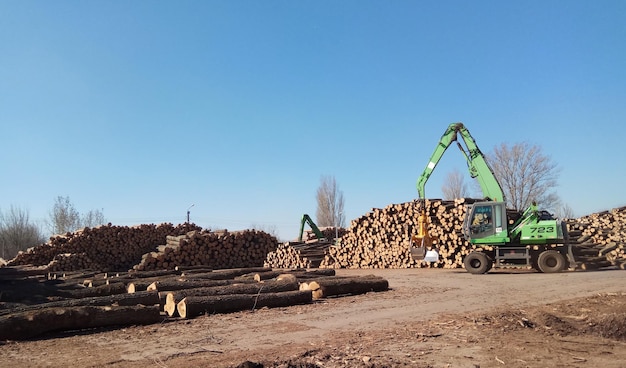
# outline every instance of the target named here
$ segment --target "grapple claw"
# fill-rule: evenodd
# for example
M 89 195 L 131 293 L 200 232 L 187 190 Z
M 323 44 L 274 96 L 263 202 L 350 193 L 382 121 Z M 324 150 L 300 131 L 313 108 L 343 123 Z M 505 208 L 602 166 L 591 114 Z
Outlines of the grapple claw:
M 411 236 L 410 247 L 410 252 L 413 259 L 417 261 L 422 261 L 422 260 L 430 262 L 438 261 L 438 253 L 433 248 L 433 240 L 429 234 L 428 229 L 428 220 L 424 208 L 418 219 L 418 234 Z

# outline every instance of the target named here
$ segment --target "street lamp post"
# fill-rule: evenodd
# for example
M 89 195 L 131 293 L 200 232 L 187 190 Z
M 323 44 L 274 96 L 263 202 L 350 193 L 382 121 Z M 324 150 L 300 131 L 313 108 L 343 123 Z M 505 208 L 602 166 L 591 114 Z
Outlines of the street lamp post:
M 190 221 L 190 210 L 193 206 L 194 207 L 195 204 L 192 204 L 187 210 L 187 223 L 191 222 Z

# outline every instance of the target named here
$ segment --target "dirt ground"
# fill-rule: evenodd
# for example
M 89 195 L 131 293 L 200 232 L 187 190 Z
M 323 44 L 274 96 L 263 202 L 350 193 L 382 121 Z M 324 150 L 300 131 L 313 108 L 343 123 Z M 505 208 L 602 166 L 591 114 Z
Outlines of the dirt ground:
M 205 316 L 189 320 L 164 318 L 162 324 L 114 329 L 100 329 L 49 335 L 37 340 L 1 343 L 0 348 L 0 366 L 5 367 L 297 367 L 307 368 L 364 367 L 626 367 L 626 272 L 617 270 L 544 274 L 527 271 L 493 271 L 486 275 L 472 275 L 462 270 L 403 269 L 399 270 L 337 270 L 338 275 L 380 275 L 389 281 L 390 291 L 327 299 L 307 305 Z

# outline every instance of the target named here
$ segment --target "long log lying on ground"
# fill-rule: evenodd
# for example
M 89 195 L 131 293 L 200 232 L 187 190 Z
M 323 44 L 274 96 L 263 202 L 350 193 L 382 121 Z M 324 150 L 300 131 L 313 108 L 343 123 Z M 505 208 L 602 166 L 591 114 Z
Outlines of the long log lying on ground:
M 144 305 L 152 305 L 159 304 L 159 297 L 157 292 L 142 291 L 130 294 L 117 294 L 105 296 L 80 298 L 81 299 L 71 299 L 38 304 L 26 305 L 9 309 L 4 309 L 0 310 L 0 315 L 51 308 L 73 307 L 82 306 L 105 306 L 112 305 L 129 306 L 141 304 Z
M 247 274 L 272 271 L 272 269 L 268 267 L 246 267 L 242 268 L 222 269 L 200 275 L 192 273 L 183 273 L 183 276 L 194 278 L 200 277 L 207 278 L 213 277 L 215 279 L 230 279 Z
M 45 267 L 36 267 L 29 265 L 23 265 L 21 266 L 12 266 L 0 267 L 0 281 L 5 280 L 11 280 L 33 276 L 39 276 L 48 274 L 48 269 Z
M 269 280 L 261 283 L 237 284 L 222 286 L 210 287 L 166 292 L 166 297 L 164 307 L 164 311 L 170 316 L 176 315 L 176 305 L 183 299 L 190 296 L 210 296 L 221 295 L 244 294 L 277 293 L 288 291 L 294 291 L 299 290 L 299 284 L 294 280 L 273 281 Z
M 254 274 L 258 272 L 271 272 L 271 269 L 263 267 L 253 267 L 249 268 L 242 268 L 218 270 L 210 272 L 198 273 L 183 273 L 180 277 L 161 279 L 154 282 L 146 286 L 146 290 L 157 290 L 161 291 L 170 290 L 178 290 L 188 288 L 192 288 L 214 286 L 224 285 L 236 282 L 254 282 Z M 127 291 L 132 292 L 132 289 L 137 290 L 135 285 Z M 252 276 L 248 278 L 240 277 L 247 274 Z M 138 283 L 140 288 L 145 285 Z
M 258 283 L 253 280 L 236 280 L 232 279 L 224 280 L 194 280 L 196 279 L 188 280 L 167 280 L 155 282 L 146 288 L 149 291 L 172 291 L 205 287 L 224 286 L 239 283 Z
M 164 270 L 142 271 L 137 271 L 133 270 L 126 273 L 122 273 L 106 274 L 106 278 L 110 278 L 118 280 L 132 280 L 150 278 L 168 276 L 179 276 L 183 273 L 181 271 L 173 269 L 171 270 Z
M 238 279 L 244 279 L 249 278 L 253 279 L 257 281 L 267 280 L 275 278 L 280 275 L 285 274 L 292 274 L 298 278 L 307 278 L 325 276 L 335 276 L 335 269 L 302 269 L 292 270 L 288 269 L 286 270 L 276 270 L 243 275 L 238 277 Z
M 257 294 L 239 294 L 216 296 L 195 297 L 191 296 L 183 299 L 177 305 L 178 314 L 183 318 L 193 318 L 203 314 L 224 313 L 247 310 L 251 310 L 266 307 L 284 307 L 309 303 L 313 300 L 311 291 L 304 291 L 298 290 L 277 293 Z
M 389 285 L 387 280 L 373 275 L 358 277 L 321 278 L 300 285 L 300 290 L 312 290 L 313 299 L 317 299 L 335 296 L 348 295 L 355 295 L 362 294 L 373 291 L 378 292 L 388 290 Z
M 126 293 L 126 289 L 124 284 L 118 283 L 96 287 L 88 288 L 75 283 L 59 283 L 58 280 L 46 281 L 41 281 L 34 278 L 18 280 L 8 282 L 0 282 L 0 288 L 2 291 L 0 298 L 4 301 L 18 302 L 31 300 L 31 303 L 44 302 L 51 299 L 68 298 L 83 298 Z
M 156 283 L 177 283 L 183 281 L 190 281 L 190 278 L 182 275 L 166 275 L 168 276 L 157 277 L 153 277 L 143 278 L 132 281 L 127 284 L 127 292 L 143 291 L 147 290 L 152 285 Z
M 0 340 L 19 340 L 31 338 L 49 332 L 73 330 L 121 325 L 133 325 L 157 323 L 162 319 L 158 306 L 84 306 L 61 308 L 50 308 L 0 316 Z
M 84 298 L 110 295 L 127 293 L 127 289 L 125 284 L 121 282 L 116 282 L 118 283 L 107 284 L 95 287 L 92 287 L 74 290 L 63 290 L 58 292 L 58 295 L 66 297 L 75 298 Z

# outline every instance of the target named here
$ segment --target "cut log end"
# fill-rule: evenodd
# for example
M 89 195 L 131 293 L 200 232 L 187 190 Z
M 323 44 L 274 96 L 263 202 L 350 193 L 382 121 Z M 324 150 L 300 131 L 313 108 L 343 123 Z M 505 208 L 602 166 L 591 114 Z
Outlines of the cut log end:
M 186 304 L 187 298 L 183 298 L 177 305 L 176 308 L 178 313 L 181 318 L 187 318 L 187 308 Z
M 168 316 L 173 317 L 177 315 L 177 303 L 176 303 L 174 295 L 172 293 L 168 293 L 166 297 L 166 299 L 164 307 L 164 311 L 166 312 Z

